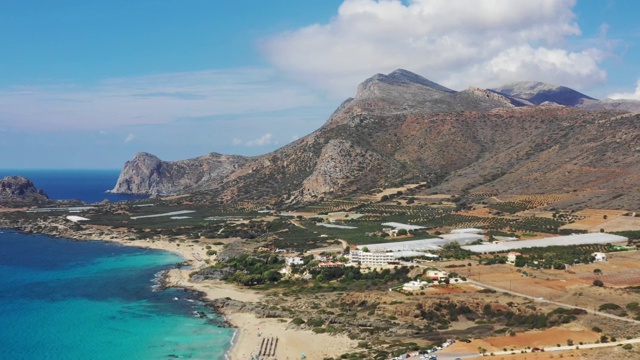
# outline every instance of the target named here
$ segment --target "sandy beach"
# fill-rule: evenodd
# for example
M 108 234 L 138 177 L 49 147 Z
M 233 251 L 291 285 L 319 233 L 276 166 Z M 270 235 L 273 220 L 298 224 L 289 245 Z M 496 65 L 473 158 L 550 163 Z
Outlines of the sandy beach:
M 230 354 L 230 360 L 247 360 L 254 356 L 258 355 L 262 344 L 277 341 L 275 352 L 276 356 L 270 357 L 263 357 L 263 359 L 300 359 L 302 354 L 305 354 L 307 359 L 322 359 L 326 357 L 336 356 L 353 350 L 357 345 L 357 341 L 351 340 L 344 336 L 334 336 L 327 334 L 317 334 L 310 330 L 301 330 L 296 326 L 288 324 L 289 319 L 256 318 L 255 314 L 245 313 L 224 314 L 228 321 L 239 329 Z M 267 351 L 264 345 L 263 354 Z
M 229 312 L 223 310 L 223 316 L 236 330 L 232 347 L 227 355 L 230 360 L 247 360 L 254 356 L 259 355 L 262 344 L 263 356 L 267 351 L 267 344 L 271 344 L 268 356 L 264 356 L 260 359 L 300 359 L 303 352 L 307 359 L 320 359 L 337 356 L 355 350 L 358 342 L 341 335 L 317 334 L 310 330 L 302 330 L 294 325 L 289 325 L 290 319 L 258 318 L 252 313 Z M 194 282 L 190 281 L 190 275 L 195 269 L 170 269 L 165 279 L 167 286 L 178 287 L 194 290 L 203 293 L 206 299 L 211 300 L 227 297 L 236 300 L 246 302 L 259 302 L 263 295 L 256 291 L 220 281 L 212 281 Z M 206 264 L 204 260 L 211 262 L 215 261 L 215 256 L 206 256 L 206 243 L 184 243 L 159 240 L 137 240 L 107 239 L 123 245 L 169 251 L 180 255 L 195 268 Z M 210 246 L 214 249 L 219 250 L 219 246 Z

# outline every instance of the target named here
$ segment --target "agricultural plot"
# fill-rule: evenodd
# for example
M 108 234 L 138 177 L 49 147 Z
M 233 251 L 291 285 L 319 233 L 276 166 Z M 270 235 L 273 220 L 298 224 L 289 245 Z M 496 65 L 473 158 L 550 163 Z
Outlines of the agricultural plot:
M 600 231 L 600 229 L 604 229 L 606 231 L 617 231 L 632 230 L 640 228 L 640 217 L 623 216 L 629 212 L 618 210 L 592 209 L 586 209 L 573 214 L 573 215 L 577 217 L 576 221 L 570 224 L 563 226 L 563 228 L 589 231 L 594 232 Z
M 409 206 L 399 205 L 381 204 L 375 203 L 377 204 L 368 204 L 357 210 L 364 214 L 374 214 L 382 216 L 402 216 L 406 219 L 432 218 L 444 215 L 452 212 L 452 209 L 448 208 L 439 208 L 428 206 Z
M 537 217 L 515 218 L 491 217 L 482 217 L 459 214 L 458 212 L 437 217 L 428 218 L 410 219 L 409 222 L 413 224 L 425 226 L 429 228 L 477 228 L 497 230 L 505 230 L 513 232 L 520 232 L 524 231 L 550 233 L 557 233 L 560 226 L 564 225 L 563 222 L 553 219 Z
M 513 197 L 507 201 L 489 205 L 490 208 L 503 212 L 514 214 L 519 212 L 533 209 L 545 206 L 571 197 L 571 194 L 545 194 L 543 195 L 530 195 Z
M 365 203 L 361 201 L 351 200 L 332 200 L 330 201 L 326 201 L 319 204 L 309 205 L 301 209 L 296 210 L 299 212 L 310 213 L 316 213 L 318 214 L 345 211 L 355 208 L 364 204 Z

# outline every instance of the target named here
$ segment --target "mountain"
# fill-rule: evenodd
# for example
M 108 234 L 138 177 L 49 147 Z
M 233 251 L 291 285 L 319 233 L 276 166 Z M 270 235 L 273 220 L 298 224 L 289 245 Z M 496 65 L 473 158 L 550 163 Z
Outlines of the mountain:
M 250 158 L 239 156 L 230 156 L 212 153 L 194 159 L 171 162 L 166 162 L 151 154 L 142 152 L 137 154 L 131 161 L 126 162 L 123 170 L 120 175 L 115 187 L 108 192 L 117 193 L 142 194 L 167 194 L 182 193 L 186 189 L 195 188 L 202 184 L 214 183 L 219 179 L 227 177 L 247 163 Z
M 540 105 L 546 103 L 553 103 L 568 106 L 576 106 L 587 100 L 596 100 L 588 96 L 567 87 L 548 84 L 540 82 L 533 82 L 527 81 L 525 82 L 518 82 L 502 86 L 493 90 L 498 93 L 528 101 L 536 105 Z
M 315 201 L 320 199 L 364 193 L 374 188 L 419 181 L 427 182 L 436 191 L 463 192 L 485 191 L 518 194 L 542 193 L 587 190 L 600 193 L 596 202 L 612 206 L 636 203 L 640 196 L 640 147 L 639 115 L 620 111 L 585 111 L 575 107 L 558 105 L 599 101 L 567 88 L 548 85 L 512 86 L 490 90 L 474 88 L 456 92 L 405 70 L 397 70 L 387 75 L 378 74 L 360 84 L 356 96 L 340 105 L 323 126 L 311 134 L 271 153 L 251 158 L 213 154 L 198 158 L 168 163 L 148 154 L 139 154 L 125 166 L 113 192 L 163 194 L 199 193 L 202 198 L 223 202 L 261 201 L 284 204 Z
M 37 189 L 29 179 L 19 176 L 10 176 L 0 179 L 0 205 L 17 206 L 22 206 L 42 204 L 50 202 L 48 196 L 41 190 Z

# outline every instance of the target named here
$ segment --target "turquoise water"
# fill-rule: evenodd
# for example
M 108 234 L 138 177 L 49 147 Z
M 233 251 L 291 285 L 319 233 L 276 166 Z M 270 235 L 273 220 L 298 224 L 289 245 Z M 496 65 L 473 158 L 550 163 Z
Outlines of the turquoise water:
M 234 331 L 221 326 L 221 319 L 207 309 L 200 303 L 189 298 L 189 293 L 174 289 L 154 291 L 154 279 L 159 272 L 172 267 L 183 259 L 171 253 L 122 246 L 105 242 L 79 242 L 36 235 L 26 235 L 0 230 L 0 351 L 2 359 L 166 359 L 175 358 L 198 359 L 223 359 Z M 198 317 L 196 311 L 205 311 L 207 318 Z

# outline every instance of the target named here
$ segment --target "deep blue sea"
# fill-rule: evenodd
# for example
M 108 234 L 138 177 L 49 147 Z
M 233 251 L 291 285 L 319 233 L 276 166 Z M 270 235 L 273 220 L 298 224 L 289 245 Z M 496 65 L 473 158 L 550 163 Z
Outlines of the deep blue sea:
M 26 235 L 0 229 L 0 359 L 44 360 L 101 359 L 223 359 L 233 334 L 233 329 L 221 327 L 221 318 L 212 313 L 201 303 L 190 298 L 188 293 L 174 288 L 156 292 L 157 274 L 182 261 L 180 257 L 171 253 L 123 246 L 108 242 L 67 240 L 38 235 Z M 86 201 L 101 201 L 104 197 L 103 191 L 114 184 L 107 184 L 114 175 L 106 172 L 110 179 L 101 179 L 95 172 L 75 178 L 69 174 L 54 171 L 49 179 L 44 171 L 37 174 L 42 177 L 31 179 L 54 199 L 79 198 Z M 209 318 L 197 317 L 196 311 L 204 311 Z M 73 189 L 82 189 L 76 194 Z
M 118 201 L 145 198 L 144 196 L 140 196 L 104 193 L 108 190 L 112 190 L 117 181 L 120 171 L 118 170 L 24 170 L 0 169 L 0 178 L 13 175 L 18 176 L 23 176 L 31 180 L 37 189 L 42 189 L 51 199 L 60 200 L 78 199 L 88 203 L 93 203 L 102 201 L 106 199 L 113 202 Z

